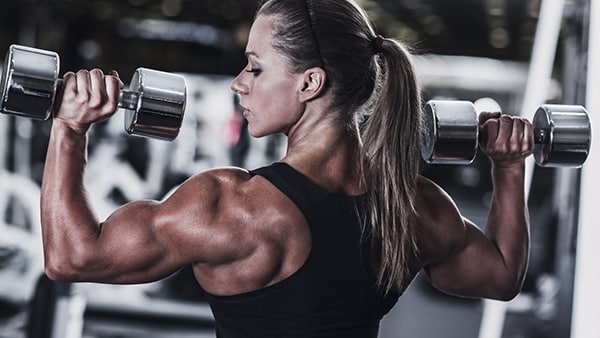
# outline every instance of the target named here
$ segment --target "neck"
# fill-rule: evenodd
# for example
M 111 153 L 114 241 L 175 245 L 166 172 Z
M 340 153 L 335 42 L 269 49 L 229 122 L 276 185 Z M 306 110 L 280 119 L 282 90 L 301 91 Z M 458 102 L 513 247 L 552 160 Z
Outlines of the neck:
M 352 125 L 335 118 L 324 117 L 313 121 L 302 121 L 289 131 L 287 153 L 283 160 L 324 188 L 328 191 L 350 195 L 356 195 L 362 193 L 360 186 L 360 162 L 359 158 L 360 148 L 357 126 Z

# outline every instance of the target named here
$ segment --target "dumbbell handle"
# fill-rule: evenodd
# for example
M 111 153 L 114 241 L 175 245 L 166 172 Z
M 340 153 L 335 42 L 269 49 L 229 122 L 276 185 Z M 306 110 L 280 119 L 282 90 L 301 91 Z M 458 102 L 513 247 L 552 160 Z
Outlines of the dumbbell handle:
M 140 97 L 139 93 L 131 91 L 124 90 L 120 90 L 118 101 L 118 107 L 123 108 L 129 110 L 136 110 L 139 104 Z M 61 100 L 56 100 L 59 96 L 59 92 L 62 97 L 64 79 L 57 79 L 56 83 L 57 85 L 55 103 L 55 109 L 56 107 L 56 102 Z

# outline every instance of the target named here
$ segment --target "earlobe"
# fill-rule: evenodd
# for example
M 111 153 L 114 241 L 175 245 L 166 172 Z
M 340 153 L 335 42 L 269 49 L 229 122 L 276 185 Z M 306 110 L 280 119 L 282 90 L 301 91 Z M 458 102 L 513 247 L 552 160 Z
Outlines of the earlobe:
M 311 100 L 320 96 L 324 91 L 326 80 L 326 73 L 322 68 L 318 67 L 308 68 L 303 74 L 301 90 L 301 97 L 303 101 L 307 101 Z

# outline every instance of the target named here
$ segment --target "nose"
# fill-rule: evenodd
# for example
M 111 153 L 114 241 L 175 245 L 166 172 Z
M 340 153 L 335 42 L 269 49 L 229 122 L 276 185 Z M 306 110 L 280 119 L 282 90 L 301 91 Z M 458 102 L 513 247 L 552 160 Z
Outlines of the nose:
M 246 94 L 248 91 L 248 87 L 247 85 L 243 83 L 242 79 L 243 71 L 232 81 L 230 88 L 232 91 L 238 94 Z

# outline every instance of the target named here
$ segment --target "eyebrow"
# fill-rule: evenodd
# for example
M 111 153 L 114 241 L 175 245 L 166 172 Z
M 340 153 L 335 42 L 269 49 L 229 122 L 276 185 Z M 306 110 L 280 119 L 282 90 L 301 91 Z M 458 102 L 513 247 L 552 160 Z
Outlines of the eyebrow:
M 253 56 L 257 58 L 258 58 L 258 56 L 255 52 L 251 51 L 246 51 L 244 54 L 246 57 Z

